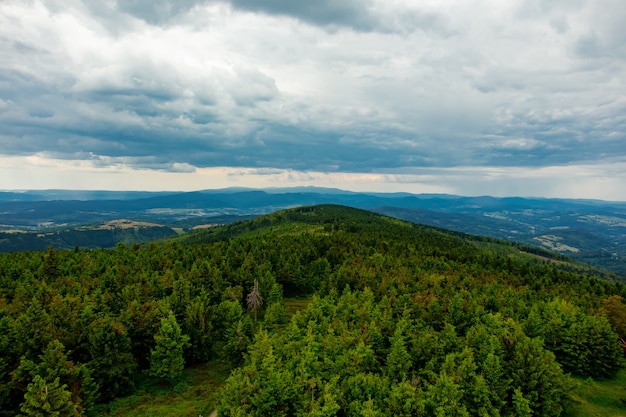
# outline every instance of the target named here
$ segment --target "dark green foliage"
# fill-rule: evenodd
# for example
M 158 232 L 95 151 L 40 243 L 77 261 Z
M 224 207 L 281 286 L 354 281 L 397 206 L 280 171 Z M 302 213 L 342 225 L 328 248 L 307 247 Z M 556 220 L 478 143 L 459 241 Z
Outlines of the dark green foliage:
M 85 226 L 44 232 L 0 233 L 0 252 L 43 250 L 52 246 L 58 249 L 69 249 L 77 247 L 84 248 L 113 248 L 119 243 L 128 244 L 146 242 L 167 237 L 175 236 L 176 232 L 170 227 L 157 225 L 127 228 L 123 227 L 103 227 L 96 225 L 91 227 Z
M 100 397 L 104 400 L 109 400 L 128 393 L 134 388 L 133 376 L 136 364 L 131 352 L 131 341 L 123 325 L 108 316 L 93 322 L 88 331 L 88 348 L 90 355 L 90 360 L 87 365 L 93 372 L 93 378 L 100 387 Z
M 0 416 L 16 416 L 27 391 L 33 399 L 43 385 L 36 376 L 66 398 L 84 414 L 95 400 L 104 402 L 131 392 L 138 374 L 152 368 L 155 378 L 175 379 L 183 365 L 215 360 L 232 365 L 234 374 L 226 385 L 220 406 L 224 415 L 425 415 L 549 415 L 559 415 L 568 403 L 569 381 L 561 369 L 587 376 L 610 377 L 620 365 L 616 329 L 621 329 L 624 285 L 573 273 L 506 252 L 489 251 L 466 237 L 335 205 L 294 209 L 160 243 L 129 247 L 121 244 L 110 250 L 49 251 L 0 255 Z M 288 321 L 282 297 L 308 297 L 315 301 Z M 245 299 L 256 280 L 264 302 L 256 323 Z
M 69 359 L 69 354 L 61 342 L 54 340 L 47 347 L 43 353 L 36 362 L 23 358 L 20 366 L 13 375 L 13 379 L 18 382 L 22 379 L 32 379 L 31 385 L 36 377 L 40 377 L 46 382 L 51 384 L 56 380 L 71 393 L 68 401 L 72 403 L 72 407 L 79 413 L 90 408 L 94 404 L 98 397 L 98 386 L 91 377 L 91 372 L 86 365 L 76 364 Z
M 577 307 L 562 300 L 557 299 L 549 303 L 539 302 L 534 305 L 526 322 L 526 330 L 529 335 L 542 337 L 547 347 L 552 350 L 563 367 L 568 371 L 579 375 L 603 378 L 612 377 L 621 367 L 622 350 L 619 344 L 619 338 L 605 317 L 585 314 L 580 311 Z
M 203 290 L 200 295 L 195 297 L 186 307 L 183 322 L 183 331 L 190 337 L 190 343 L 188 351 L 188 355 L 190 362 L 195 363 L 205 362 L 209 361 L 212 356 L 213 337 L 212 326 L 212 320 L 213 309 L 208 294 Z

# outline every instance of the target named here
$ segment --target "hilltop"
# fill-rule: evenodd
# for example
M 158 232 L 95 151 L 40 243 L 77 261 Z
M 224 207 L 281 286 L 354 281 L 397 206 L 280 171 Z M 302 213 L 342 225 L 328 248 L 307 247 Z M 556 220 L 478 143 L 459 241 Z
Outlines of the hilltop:
M 51 245 L 57 248 L 90 247 L 112 247 L 119 243 L 143 242 L 152 238 L 188 231 L 198 226 L 232 223 L 288 208 L 321 204 L 337 204 L 369 210 L 418 223 L 471 234 L 488 236 L 545 249 L 624 275 L 626 271 L 626 203 L 604 201 L 527 198 L 468 197 L 437 194 L 377 193 L 361 193 L 309 187 L 296 188 L 207 190 L 183 193 L 161 193 L 51 190 L 47 191 L 0 192 L 0 251 L 40 249 Z M 135 238 L 129 232 L 105 235 L 97 229 L 102 223 L 122 219 L 158 224 L 160 228 L 141 229 Z M 59 240 L 56 234 L 64 235 Z
M 559 255 L 492 239 L 415 224 L 363 210 L 333 205 L 320 205 L 283 210 L 249 220 L 193 232 L 141 245 L 117 245 L 114 249 L 19 252 L 0 255 L 0 408 L 5 416 L 14 416 L 21 410 L 39 410 L 49 400 L 65 416 L 75 410 L 95 416 L 121 415 L 121 398 L 131 398 L 129 409 L 156 386 L 168 400 L 141 401 L 144 414 L 161 416 L 209 414 L 217 405 L 221 416 L 242 415 L 397 415 L 563 415 L 592 407 L 576 385 L 601 380 L 608 388 L 624 366 L 618 336 L 625 337 L 626 289 L 622 283 L 594 277 L 591 270 Z M 606 416 L 619 406 L 619 398 L 599 409 Z M 225 369 L 216 379 L 206 369 Z M 168 405 L 174 395 L 186 404 Z

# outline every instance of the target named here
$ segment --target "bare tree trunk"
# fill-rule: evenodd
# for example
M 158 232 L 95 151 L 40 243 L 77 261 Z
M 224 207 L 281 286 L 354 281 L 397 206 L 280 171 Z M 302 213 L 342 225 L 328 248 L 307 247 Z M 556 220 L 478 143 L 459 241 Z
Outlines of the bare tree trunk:
M 257 320 L 257 313 L 263 304 L 263 300 L 258 287 L 258 280 L 255 278 L 253 287 L 250 293 L 248 294 L 246 299 L 248 308 L 254 312 L 254 317 L 255 323 Z

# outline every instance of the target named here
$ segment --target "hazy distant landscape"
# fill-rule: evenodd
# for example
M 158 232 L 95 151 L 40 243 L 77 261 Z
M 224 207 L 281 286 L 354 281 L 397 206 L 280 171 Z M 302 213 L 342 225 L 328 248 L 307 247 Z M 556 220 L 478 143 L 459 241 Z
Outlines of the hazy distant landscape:
M 622 274 L 626 274 L 626 203 L 605 201 L 531 198 L 466 197 L 440 194 L 376 193 L 360 193 L 331 189 L 302 187 L 286 189 L 231 189 L 178 193 L 79 191 L 54 191 L 0 192 L 0 251 L 43 249 L 50 245 L 59 248 L 81 248 L 113 247 L 118 243 L 138 243 L 187 232 L 195 228 L 229 223 L 291 207 L 331 203 L 366 209 L 397 218 L 465 233 L 494 237 L 544 248 Z M 130 220 L 122 225 L 112 221 Z

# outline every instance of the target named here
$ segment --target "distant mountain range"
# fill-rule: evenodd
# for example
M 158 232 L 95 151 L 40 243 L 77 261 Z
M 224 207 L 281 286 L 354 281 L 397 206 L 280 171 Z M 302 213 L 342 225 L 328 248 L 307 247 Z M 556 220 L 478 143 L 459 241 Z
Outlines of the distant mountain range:
M 466 233 L 494 237 L 545 248 L 626 276 L 626 203 L 589 200 L 526 198 L 467 197 L 441 194 L 365 193 L 314 187 L 250 189 L 239 188 L 177 193 L 51 190 L 14 192 L 0 192 L 0 251 L 43 249 L 49 244 L 59 248 L 88 247 L 109 247 L 119 243 L 142 242 L 187 231 L 194 227 L 228 223 L 291 207 L 320 204 L 337 204 L 370 210 L 401 219 Z M 110 222 L 127 218 L 133 222 L 120 223 Z

